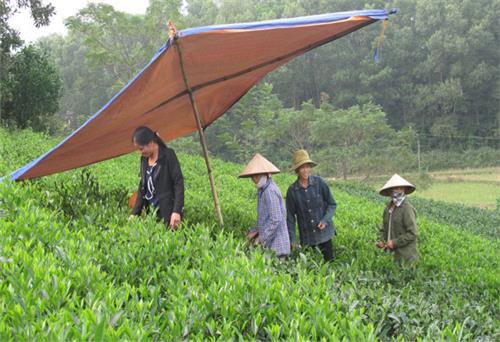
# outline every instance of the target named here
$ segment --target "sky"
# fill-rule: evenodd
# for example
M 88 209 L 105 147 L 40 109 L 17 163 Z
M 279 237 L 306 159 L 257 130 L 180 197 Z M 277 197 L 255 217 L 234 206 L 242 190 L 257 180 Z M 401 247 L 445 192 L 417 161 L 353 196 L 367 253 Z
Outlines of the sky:
M 64 21 L 67 17 L 75 15 L 79 10 L 83 8 L 89 3 L 106 3 L 112 5 L 116 10 L 136 14 L 144 14 L 149 4 L 149 0 L 42 0 L 43 4 L 51 3 L 55 8 L 56 13 L 50 18 L 50 25 L 37 28 L 35 27 L 28 11 L 24 10 L 12 17 L 9 21 L 10 25 L 21 33 L 21 37 L 26 43 L 34 41 L 40 37 L 56 33 L 64 35 L 67 31 L 64 25 Z

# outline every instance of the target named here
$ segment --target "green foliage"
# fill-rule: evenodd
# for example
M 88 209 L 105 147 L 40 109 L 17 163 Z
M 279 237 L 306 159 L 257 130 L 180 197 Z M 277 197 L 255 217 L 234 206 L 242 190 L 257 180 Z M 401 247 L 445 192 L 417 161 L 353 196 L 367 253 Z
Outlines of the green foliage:
M 47 65 L 45 57 L 38 53 L 34 52 L 32 47 L 26 48 L 14 55 L 13 51 L 21 47 L 23 43 L 18 32 L 10 26 L 9 19 L 20 10 L 25 9 L 29 11 L 36 27 L 48 25 L 50 17 L 55 13 L 55 8 L 50 3 L 45 5 L 38 1 L 25 1 L 3 0 L 0 4 L 0 124 L 5 124 L 6 119 L 16 122 L 12 117 L 13 111 L 18 115 L 24 100 L 28 101 L 33 100 L 34 95 L 43 93 L 47 96 L 54 95 L 50 90 L 55 84 L 55 73 L 51 70 L 52 66 Z M 53 103 L 57 103 L 58 97 L 52 98 L 37 98 L 42 104 L 34 104 L 42 107 Z M 46 86 L 36 82 L 43 82 L 47 76 L 51 82 Z M 25 58 L 27 63 L 34 62 L 36 65 L 21 65 Z M 25 96 L 20 96 L 19 91 L 23 92 Z M 30 57 L 36 59 L 31 62 Z M 21 102 L 15 101 L 21 98 Z M 30 114 L 32 109 L 28 107 Z M 14 100 L 14 109 L 12 106 Z
M 5 175 L 16 170 L 46 152 L 58 142 L 55 138 L 51 137 L 47 134 L 33 132 L 31 129 L 21 130 L 15 130 L 9 131 L 0 127 L 0 157 L 0 178 Z
M 386 116 L 380 107 L 369 103 L 362 106 L 354 106 L 344 110 L 335 111 L 333 107 L 327 103 L 323 103 L 321 109 L 324 114 L 313 125 L 314 139 L 320 152 L 321 160 L 332 161 L 322 168 L 331 175 L 336 169 L 345 178 L 355 172 L 362 172 L 368 175 L 376 170 L 380 172 L 386 170 L 392 170 L 402 167 L 394 163 L 400 155 L 405 156 L 411 154 L 410 145 L 414 137 L 411 131 L 406 132 L 402 131 L 398 133 L 386 123 Z
M 117 86 L 115 77 L 107 70 L 100 69 L 91 67 L 91 62 L 85 59 L 89 49 L 85 43 L 83 37 L 70 31 L 64 38 L 59 36 L 53 36 L 39 41 L 38 45 L 49 53 L 54 62 L 58 67 L 64 85 L 63 87 L 59 104 L 60 109 L 57 116 L 63 126 L 63 130 L 67 135 L 82 124 L 92 114 L 101 108 L 119 90 L 119 86 Z
M 37 131 L 42 131 L 51 128 L 49 118 L 58 110 L 58 102 L 62 83 L 55 67 L 48 57 L 46 52 L 34 46 L 30 45 L 25 47 L 14 56 L 10 65 L 6 72 L 7 74 L 6 80 L 2 80 L 2 91 L 3 91 L 1 104 L 2 120 L 13 124 L 21 128 L 25 128 L 30 127 Z
M 433 183 L 433 180 L 431 176 L 426 172 L 421 172 L 418 176 L 418 178 L 416 179 L 414 184 L 420 189 L 424 190 L 429 188 Z
M 390 258 L 373 247 L 384 204 L 359 195 L 352 189 L 334 183 L 333 192 L 339 205 L 335 217 L 338 234 L 335 244 L 337 257 L 333 264 L 324 264 L 319 252 L 308 250 L 295 251 L 290 260 L 279 260 L 263 250 L 249 246 L 244 242 L 246 230 L 255 222 L 255 188 L 251 181 L 236 178 L 242 166 L 213 159 L 213 167 L 226 224 L 224 228 L 217 227 L 203 159 L 179 154 L 186 182 L 186 220 L 178 232 L 169 231 L 151 215 L 129 220 L 123 192 L 135 190 L 138 180 L 139 155 L 129 155 L 92 166 L 84 171 L 72 171 L 25 183 L 1 182 L 0 187 L 0 291 L 0 340 L 179 340 L 183 339 L 306 340 L 453 340 L 498 340 L 500 284 L 497 272 L 500 260 L 498 234 L 487 239 L 465 226 L 457 226 L 450 218 L 419 209 L 419 246 L 421 261 L 415 270 L 398 269 Z M 35 146 L 44 143 L 45 137 L 21 131 L 16 136 L 28 135 L 25 159 L 38 155 Z M 281 173 L 273 177 L 283 192 L 294 178 Z M 6 149 L 0 155 L 16 164 L 14 149 Z M 463 222 L 470 212 L 465 212 L 455 220 Z
M 148 36 L 149 27 L 145 23 L 144 16 L 132 15 L 115 10 L 111 5 L 91 3 L 79 12 L 76 16 L 68 18 L 66 23 L 70 30 L 81 35 L 87 48 L 85 58 L 89 67 L 94 69 L 98 68 L 105 71 L 105 75 L 111 75 L 115 82 L 116 92 L 125 86 L 142 68 L 153 53 L 155 47 L 150 46 L 151 41 Z
M 9 19 L 17 12 L 21 9 L 27 9 L 30 11 L 31 17 L 36 27 L 39 27 L 48 25 L 50 18 L 55 12 L 54 6 L 49 3 L 44 5 L 41 1 L 36 1 L 2 0 L 0 4 L 0 61 L 2 61 L 9 56 L 11 50 L 20 46 L 21 46 L 22 42 L 18 32 L 9 25 Z M 1 72 L 4 72 L 2 63 L 0 63 Z
M 449 169 L 453 168 L 457 169 L 464 168 L 476 168 L 492 166 L 498 166 L 500 159 L 500 149 L 498 149 L 487 147 L 483 147 L 479 148 L 471 148 L 461 151 L 445 151 L 436 149 L 434 150 L 425 152 L 421 154 L 422 168 L 429 171 L 444 169 Z M 415 163 L 412 169 L 415 169 Z
M 500 45 L 495 14 L 500 1 L 468 1 L 394 0 L 389 3 L 380 1 L 373 2 L 336 0 L 332 1 L 224 1 L 202 0 L 185 1 L 175 0 L 156 0 L 151 2 L 145 16 L 130 15 L 114 10 L 111 6 L 91 4 L 67 20 L 70 32 L 66 38 L 53 37 L 54 57 L 62 71 L 65 87 L 60 115 L 76 122 L 70 125 L 76 129 L 78 122 L 74 117 L 91 115 L 135 75 L 167 38 L 166 20 L 172 19 L 178 30 L 194 26 L 281 18 L 367 8 L 398 8 L 398 13 L 390 17 L 390 21 L 381 50 L 381 59 L 377 64 L 373 60 L 373 50 L 381 28 L 381 23 L 366 27 L 332 43 L 313 50 L 285 65 L 266 77 L 265 82 L 272 84 L 272 95 L 281 101 L 283 107 L 299 111 L 303 103 L 311 100 L 316 108 L 321 107 L 323 93 L 335 109 L 345 109 L 370 103 L 378 104 L 386 115 L 387 125 L 398 130 L 411 126 L 415 132 L 437 136 L 438 142 L 428 149 L 442 148 L 454 150 L 463 149 L 466 142 L 461 137 L 473 136 L 497 138 L 500 131 L 498 112 L 498 63 L 500 52 L 493 47 Z M 239 142 L 252 144 L 251 133 L 238 134 L 239 129 L 225 134 L 212 150 L 224 159 L 229 157 L 223 153 L 234 153 L 234 162 L 246 159 L 238 146 Z M 271 106 L 267 98 L 258 103 L 260 88 L 254 94 L 256 101 L 246 100 L 253 108 L 234 108 L 233 113 L 249 115 L 246 119 L 261 123 L 261 119 L 253 116 L 259 106 Z M 491 147 L 498 149 L 498 140 L 491 140 Z M 227 122 L 220 124 L 220 128 L 233 126 Z M 286 125 L 279 127 L 278 134 L 286 129 Z
M 458 179 L 453 179 L 451 177 L 445 181 L 436 181 L 430 188 L 422 189 L 415 195 L 422 198 L 435 199 L 450 203 L 456 203 L 490 210 L 495 209 L 497 196 L 500 196 L 500 188 L 496 182 L 472 182 L 462 181 Z
M 213 125 L 207 129 L 207 139 L 210 143 L 209 145 L 212 151 L 224 158 L 238 162 L 242 162 L 251 159 L 257 150 L 266 155 L 273 152 L 273 148 L 269 145 L 275 138 L 276 134 L 273 122 L 279 118 L 279 112 L 282 108 L 281 104 L 277 97 L 272 92 L 273 87 L 269 84 L 263 84 L 256 87 L 246 95 L 229 110 L 227 114 L 222 117 Z
M 429 170 L 446 167 L 465 167 L 469 161 L 475 166 L 498 165 L 498 141 L 472 138 L 488 136 L 498 138 L 498 58 L 498 35 L 494 30 L 496 18 L 492 15 L 500 0 L 459 2 L 420 0 L 416 1 L 396 0 L 391 2 L 337 1 L 225 1 L 198 0 L 185 2 L 177 0 L 151 0 L 146 15 L 131 15 L 117 11 L 108 5 L 91 4 L 66 21 L 70 32 L 66 37 L 54 36 L 44 40 L 39 44 L 50 49 L 63 78 L 64 88 L 59 112 L 67 132 L 74 129 L 103 105 L 133 77 L 167 39 L 167 20 L 172 19 L 178 30 L 188 27 L 240 21 L 261 20 L 366 8 L 398 8 L 399 12 L 391 17 L 378 63 L 373 62 L 373 48 L 381 28 L 379 24 L 369 26 L 332 43 L 311 51 L 275 71 L 224 115 L 207 129 L 210 152 L 223 159 L 239 162 L 247 161 L 256 151 L 263 153 L 281 167 L 288 166 L 291 153 L 298 147 L 308 148 L 323 161 L 318 170 L 329 175 L 336 175 L 384 173 L 388 170 L 416 170 L 417 164 L 415 134 L 419 133 L 422 153 L 422 169 Z M 341 137 L 355 129 L 367 129 L 356 122 L 341 123 L 331 114 L 352 116 L 356 110 L 367 124 L 370 116 L 377 128 L 369 130 L 362 144 L 353 146 L 347 150 Z M 330 139 L 322 144 L 313 125 L 316 115 L 321 117 L 317 124 Z M 194 147 L 189 138 L 179 146 L 191 152 Z M 384 113 L 384 118 L 372 116 L 376 111 Z M 384 144 L 387 140 L 390 146 L 388 154 Z M 327 126 L 336 131 L 328 135 Z M 459 157 L 466 152 L 467 158 Z

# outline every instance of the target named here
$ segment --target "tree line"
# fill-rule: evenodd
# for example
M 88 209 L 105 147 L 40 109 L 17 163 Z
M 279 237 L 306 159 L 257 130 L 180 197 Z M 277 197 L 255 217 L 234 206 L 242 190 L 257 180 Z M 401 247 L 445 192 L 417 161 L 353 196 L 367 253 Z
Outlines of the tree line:
M 395 163 L 413 163 L 417 139 L 428 136 L 438 137 L 435 144 L 424 145 L 429 150 L 476 150 L 478 145 L 457 144 L 457 137 L 487 137 L 493 139 L 483 147 L 488 158 L 496 159 L 500 134 L 499 29 L 496 15 L 500 7 L 500 0 L 396 0 L 390 1 L 332 0 L 249 0 L 244 2 L 233 0 L 151 0 L 145 15 L 133 15 L 117 11 L 110 5 L 90 4 L 65 21 L 69 31 L 66 36 L 53 35 L 40 40 L 36 45 L 16 51 L 2 47 L 2 55 L 9 55 L 9 70 L 2 70 L 2 104 L 2 122 L 8 124 L 55 132 L 74 129 L 103 105 L 127 83 L 146 63 L 167 38 L 167 22 L 170 18 L 178 29 L 203 25 L 282 18 L 368 8 L 398 8 L 398 13 L 390 17 L 377 63 L 373 59 L 373 52 L 383 24 L 371 25 L 334 42 L 309 52 L 273 72 L 225 115 L 207 129 L 210 152 L 229 160 L 244 161 L 257 149 L 284 166 L 294 147 L 313 148 L 319 157 L 332 162 L 323 171 L 343 174 L 379 172 Z M 51 85 L 42 96 L 29 101 L 15 100 L 16 95 L 22 99 L 21 87 L 28 82 L 26 70 L 45 70 L 44 77 L 39 77 L 43 85 Z M 175 143 L 182 148 L 194 148 L 194 143 L 188 138 Z M 55 105 L 40 108 L 44 98 L 54 99 L 61 96 Z M 30 69 L 30 65 L 35 65 L 33 53 L 48 65 Z

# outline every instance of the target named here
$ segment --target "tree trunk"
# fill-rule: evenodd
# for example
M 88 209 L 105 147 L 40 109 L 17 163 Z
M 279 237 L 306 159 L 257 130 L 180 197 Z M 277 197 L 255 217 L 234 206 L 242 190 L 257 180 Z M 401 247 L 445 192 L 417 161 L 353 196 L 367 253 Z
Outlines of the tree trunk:
M 343 159 L 342 164 L 342 169 L 343 179 L 346 180 L 347 180 L 347 168 L 348 164 L 346 159 Z
M 308 58 L 310 66 L 311 75 L 311 79 L 313 87 L 312 86 L 313 91 L 312 98 L 313 98 L 315 107 L 319 108 L 320 104 L 320 93 L 319 89 L 316 75 L 316 71 L 313 52 L 309 52 L 308 54 Z

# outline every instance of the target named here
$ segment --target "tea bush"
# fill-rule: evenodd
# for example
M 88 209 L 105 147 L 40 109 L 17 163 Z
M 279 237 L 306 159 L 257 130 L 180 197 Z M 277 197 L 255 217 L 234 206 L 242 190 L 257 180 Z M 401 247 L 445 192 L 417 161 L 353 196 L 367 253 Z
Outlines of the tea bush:
M 333 192 L 339 206 L 334 219 L 338 232 L 335 244 L 337 259 L 331 264 L 323 264 L 320 252 L 302 249 L 294 252 L 290 260 L 279 260 L 266 251 L 245 244 L 245 232 L 256 220 L 256 194 L 251 181 L 236 178 L 242 166 L 213 160 L 213 168 L 226 225 L 222 229 L 216 222 L 204 162 L 201 158 L 179 154 L 186 185 L 185 222 L 176 232 L 169 231 L 151 215 L 128 220 L 127 196 L 138 187 L 138 155 L 128 155 L 86 168 L 23 183 L 1 182 L 0 187 L 0 299 L 0 340 L 179 340 L 183 339 L 306 340 L 499 340 L 500 282 L 499 276 L 500 248 L 497 235 L 485 234 L 455 224 L 456 220 L 439 218 L 434 212 L 419 211 L 419 250 L 422 258 L 415 270 L 400 269 L 393 264 L 391 257 L 373 248 L 384 203 L 369 198 L 348 188 L 333 185 Z M 23 162 L 36 157 L 39 151 L 34 145 L 42 145 L 43 136 L 31 136 L 24 148 Z M 11 165 L 21 165 L 14 150 L 2 148 L 2 160 L 9 157 L 8 172 Z M 273 177 L 284 194 L 292 176 L 281 174 Z

